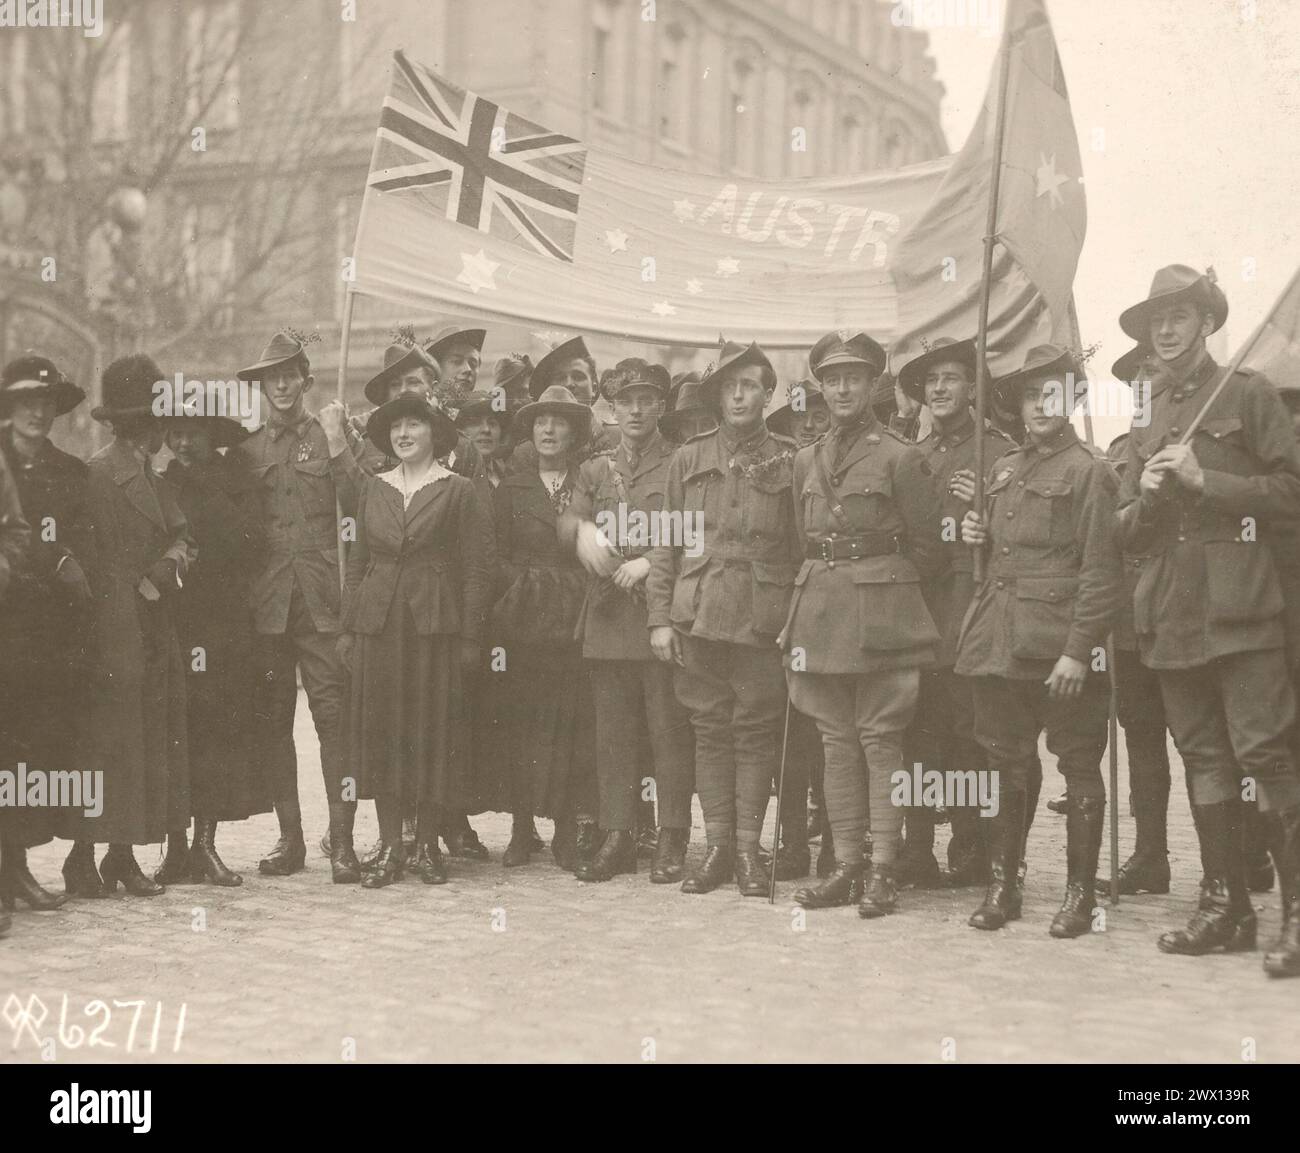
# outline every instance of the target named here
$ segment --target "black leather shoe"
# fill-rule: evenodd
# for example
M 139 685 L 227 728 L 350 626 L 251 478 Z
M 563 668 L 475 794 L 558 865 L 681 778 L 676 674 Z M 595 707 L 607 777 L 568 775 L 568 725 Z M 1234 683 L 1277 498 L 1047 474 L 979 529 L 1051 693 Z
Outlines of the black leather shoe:
M 1068 939 L 1085 935 L 1092 930 L 1092 915 L 1095 908 L 1095 889 L 1096 871 L 1104 824 L 1105 798 L 1071 796 L 1068 801 L 1067 822 L 1067 887 L 1062 906 L 1052 921 L 1049 931 L 1056 938 Z
M 816 885 L 801 887 L 794 892 L 794 900 L 803 907 L 813 909 L 846 906 L 854 903 L 861 895 L 864 864 L 860 862 L 836 862 L 833 869 L 824 881 Z
M 196 821 L 196 836 L 190 851 L 191 876 L 196 880 L 207 880 L 221 887 L 236 887 L 242 885 L 242 877 L 227 868 L 215 849 L 215 832 L 218 823 L 214 820 Z
M 1019 874 L 1024 836 L 1024 823 L 1027 798 L 1025 792 L 1003 789 L 1000 799 L 998 814 L 991 819 L 988 832 L 990 881 L 982 903 L 970 917 L 968 923 L 978 929 L 991 931 L 1001 929 L 1007 922 L 1021 918 L 1023 892 Z
M 747 897 L 766 897 L 771 889 L 771 876 L 760 860 L 757 847 L 736 850 L 734 864 L 735 879 L 741 895 Z
M 1300 976 L 1300 807 L 1263 814 L 1272 854 L 1276 862 L 1282 905 L 1282 922 L 1278 937 L 1269 947 L 1263 959 L 1263 966 L 1269 977 L 1287 977 Z
M 44 889 L 36 880 L 27 867 L 25 850 L 6 843 L 4 851 L 4 863 L 0 870 L 0 902 L 7 911 L 13 909 L 16 900 L 20 900 L 35 911 L 51 911 L 64 905 L 68 899 L 67 893 L 53 893 Z
M 425 885 L 440 885 L 448 883 L 448 876 L 443 858 L 435 842 L 419 846 L 414 864 L 413 871 Z
M 95 865 L 92 845 L 79 846 L 75 844 L 69 853 L 62 867 L 67 897 L 81 899 L 106 899 L 109 895 Z
M 604 841 L 592 859 L 578 864 L 575 871 L 576 878 L 581 881 L 594 882 L 608 881 L 621 874 L 635 874 L 637 870 L 637 845 L 630 831 L 622 830 L 613 830 L 606 833 Z
M 400 840 L 382 848 L 377 865 L 363 875 L 360 882 L 361 887 L 372 889 L 386 887 L 400 880 L 404 872 L 405 862 L 404 851 Z
M 1253 950 L 1256 946 L 1257 920 L 1246 888 L 1244 855 L 1242 849 L 1242 803 L 1235 797 L 1222 803 L 1194 806 L 1194 818 L 1206 875 L 1202 879 L 1198 908 L 1184 929 L 1167 932 L 1158 938 L 1157 945 L 1162 952 L 1181 955 L 1203 955 L 1221 948 L 1229 952 Z
M 651 826 L 640 830 L 637 839 L 637 852 L 638 858 L 653 860 L 658 840 L 658 829 Z
M 587 818 L 583 818 L 576 821 L 574 847 L 574 869 L 579 865 L 591 862 L 601 846 L 604 836 L 597 821 Z
M 145 876 L 140 869 L 129 846 L 123 847 L 112 846 L 101 862 L 99 872 L 109 893 L 115 892 L 117 884 L 121 883 L 127 893 L 134 896 L 149 897 L 161 894 L 165 891 L 165 886 Z
M 677 828 L 660 828 L 658 832 L 655 854 L 652 863 L 650 877 L 651 882 L 657 884 L 673 883 L 681 880 L 690 830 Z
M 711 892 L 732 878 L 733 873 L 731 848 L 729 842 L 706 847 L 706 852 L 699 866 L 682 882 L 681 889 L 683 893 L 701 894 Z
M 202 878 L 194 878 L 189 848 L 186 842 L 186 833 L 168 833 L 166 853 L 162 865 L 154 872 L 154 880 L 161 885 L 182 885 L 198 883 Z
M 897 886 L 893 868 L 885 865 L 872 865 L 865 876 L 862 894 L 858 904 L 858 915 L 865 919 L 878 918 L 895 912 L 897 907 Z
M 262 875 L 273 876 L 287 876 L 302 870 L 305 866 L 306 846 L 300 829 L 295 836 L 286 838 L 282 835 L 268 856 L 259 861 L 259 871 Z
M 1119 894 L 1136 895 L 1142 893 L 1165 894 L 1169 892 L 1171 877 L 1167 853 L 1155 853 L 1144 850 L 1133 854 L 1120 866 L 1118 873 Z M 1096 889 L 1104 896 L 1109 893 L 1111 885 L 1110 878 L 1097 878 Z

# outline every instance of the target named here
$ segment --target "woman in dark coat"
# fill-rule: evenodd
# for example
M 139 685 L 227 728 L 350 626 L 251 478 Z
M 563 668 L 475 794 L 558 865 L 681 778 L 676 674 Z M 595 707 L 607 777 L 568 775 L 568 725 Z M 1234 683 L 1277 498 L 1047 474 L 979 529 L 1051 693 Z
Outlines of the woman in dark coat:
M 478 660 L 481 630 L 490 580 L 480 502 L 473 482 L 438 463 L 457 442 L 455 424 L 422 393 L 405 393 L 382 405 L 367 422 L 367 436 L 399 465 L 364 480 L 357 515 L 357 539 L 349 554 L 340 653 L 351 671 L 350 699 L 343 719 L 343 746 L 357 781 L 357 796 L 375 799 L 381 839 L 379 854 L 362 875 L 362 887 L 380 888 L 399 880 L 406 864 L 402 838 L 402 811 L 417 811 L 415 871 L 426 884 L 443 884 L 448 879 L 438 846 L 439 826 L 447 809 L 462 793 L 469 750 L 468 714 L 463 707 L 464 681 Z
M 247 433 L 236 420 L 194 407 L 169 421 L 165 439 L 174 457 L 163 476 L 188 524 L 196 552 L 174 606 L 177 635 L 186 670 L 188 746 L 191 806 L 195 829 L 193 847 L 186 845 L 187 822 L 169 831 L 167 857 L 154 879 L 165 884 L 209 881 L 222 886 L 239 886 L 243 878 L 227 868 L 215 849 L 216 825 L 272 811 L 269 792 L 253 758 L 254 697 L 257 688 L 250 607 L 250 575 L 257 570 L 265 545 L 255 484 L 245 470 L 235 468 L 219 450 L 241 441 Z
M 491 614 L 493 640 L 505 649 L 505 669 L 495 679 L 494 707 L 513 820 L 511 840 L 503 859 L 506 866 L 526 865 L 532 852 L 532 816 L 552 817 L 557 825 L 551 848 L 558 864 L 570 870 L 595 852 L 596 823 L 594 711 L 586 666 L 574 635 L 586 588 L 586 574 L 571 551 L 560 546 L 557 521 L 570 499 L 577 476 L 576 459 L 591 431 L 590 410 L 562 386 L 552 386 L 517 413 L 512 424 L 521 447 L 529 447 L 530 465 L 509 473 L 495 491 L 499 592 Z
M 100 573 L 95 582 L 97 658 L 91 681 L 89 768 L 103 772 L 103 813 L 85 821 L 86 838 L 110 844 L 99 873 L 111 892 L 120 882 L 131 895 L 150 896 L 163 892 L 163 886 L 142 874 L 131 846 L 161 842 L 169 830 L 186 825 L 190 811 L 186 732 L 185 674 L 173 622 L 176 598 L 182 587 L 189 556 L 188 526 L 169 487 L 151 470 L 150 459 L 163 445 L 163 423 L 153 412 L 153 383 L 164 378 L 152 359 L 138 354 L 118 359 L 106 369 L 102 382 L 102 404 L 90 415 L 112 427 L 116 439 L 89 460 L 89 503 Z
M 46 773 L 81 769 L 76 735 L 85 711 L 93 600 L 86 574 L 95 568 L 87 505 L 87 465 L 53 446 L 48 437 L 55 418 L 73 410 L 86 395 L 47 359 L 29 355 L 9 363 L 0 375 L 0 420 L 10 421 L 0 438 L 0 447 L 32 531 L 30 544 L 14 574 L 0 618 L 0 765 L 11 770 L 21 762 L 32 772 Z M 26 850 L 57 837 L 75 837 L 79 813 L 51 808 L 0 809 L 0 898 L 8 908 L 17 898 L 38 911 L 60 907 L 67 897 L 46 891 L 31 874 L 26 864 Z M 93 885 L 81 886 L 76 860 L 71 858 L 63 870 L 69 895 L 105 896 L 92 864 Z

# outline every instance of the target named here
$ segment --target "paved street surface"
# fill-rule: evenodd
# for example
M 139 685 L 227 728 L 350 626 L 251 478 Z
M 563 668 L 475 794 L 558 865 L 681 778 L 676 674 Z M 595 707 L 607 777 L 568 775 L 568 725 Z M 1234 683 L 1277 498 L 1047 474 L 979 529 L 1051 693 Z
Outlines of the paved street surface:
M 853 908 L 808 913 L 801 928 L 790 883 L 780 885 L 775 908 L 726 888 L 703 897 L 649 884 L 647 872 L 601 885 L 582 885 L 552 865 L 549 850 L 521 871 L 500 867 L 510 819 L 493 815 L 473 819 L 495 858 L 488 864 L 453 863 L 452 884 L 428 888 L 412 877 L 383 891 L 335 887 L 314 842 L 327 824 L 314 735 L 303 699 L 298 714 L 301 784 L 310 846 L 307 871 L 287 879 L 261 878 L 255 864 L 276 837 L 272 815 L 220 829 L 223 858 L 246 877 L 243 888 L 175 887 L 159 898 L 76 902 L 51 915 L 20 911 L 0 949 L 0 1052 L 5 1060 L 38 1060 L 42 1052 L 61 1060 L 382 1061 L 1140 1061 L 1282 1062 L 1300 1060 L 1300 980 L 1268 981 L 1257 953 L 1196 959 L 1162 956 L 1154 946 L 1159 930 L 1186 921 L 1200 870 L 1178 763 L 1170 833 L 1174 891 L 1169 897 L 1128 898 L 1108 914 L 1105 931 L 1070 943 L 1046 933 L 1064 886 L 1064 820 L 1044 808 L 1063 786 L 1048 757 L 1042 801 L 1032 835 L 1024 919 L 1005 931 L 983 934 L 965 925 L 980 891 L 907 892 L 895 917 L 864 923 Z M 63 845 L 32 852 L 33 872 L 57 889 Z M 1257 896 L 1263 941 L 1277 932 L 1276 892 Z M 358 841 L 371 844 L 376 835 L 372 806 L 362 803 Z M 1121 847 L 1132 847 L 1133 822 L 1122 804 Z M 702 853 L 703 834 L 697 809 L 691 859 Z M 161 852 L 149 847 L 137 857 L 150 872 Z M 184 1005 L 179 1053 L 172 1050 Z

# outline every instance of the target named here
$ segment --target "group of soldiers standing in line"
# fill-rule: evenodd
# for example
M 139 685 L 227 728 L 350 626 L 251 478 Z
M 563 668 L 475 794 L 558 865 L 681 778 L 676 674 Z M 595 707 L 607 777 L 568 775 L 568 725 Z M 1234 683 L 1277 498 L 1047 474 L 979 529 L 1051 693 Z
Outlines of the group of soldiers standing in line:
M 1228 312 L 1214 278 L 1175 264 L 1119 320 L 1136 345 L 1114 368 L 1120 379 L 1151 382 L 1141 417 L 1106 457 L 1080 442 L 1067 409 L 1086 396 L 1083 367 L 1069 350 L 1045 344 L 993 384 L 983 508 L 974 508 L 976 342 L 938 333 L 887 382 L 885 349 L 865 333 L 828 333 L 809 353 L 810 374 L 769 417 L 777 376 L 760 346 L 725 343 L 706 372 L 671 378 L 665 367 L 630 357 L 601 375 L 580 337 L 539 360 L 504 357 L 492 388 L 477 387 L 484 330 L 450 329 L 427 344 L 395 343 L 365 391 L 375 410 L 357 420 L 337 401 L 308 412 L 313 379 L 304 340 L 283 330 L 239 377 L 259 383 L 270 417 L 255 433 L 201 407 L 164 419 L 151 415 L 158 365 L 138 354 L 108 366 L 95 415 L 116 439 L 84 465 L 49 444 L 50 424 L 84 397 L 47 359 L 26 356 L 3 370 L 5 549 L 13 573 L 1 608 L 4 765 L 103 770 L 103 814 L 0 812 L 0 893 L 42 909 L 61 905 L 26 869 L 25 849 L 58 834 L 74 842 L 64 867 L 68 896 L 151 895 L 189 880 L 239 885 L 214 848 L 217 823 L 275 809 L 281 836 L 258 870 L 284 876 L 306 865 L 292 730 L 299 674 L 320 740 L 333 881 L 381 889 L 411 872 L 430 885 L 448 881 L 446 857 L 488 857 L 467 816 L 493 810 L 514 816 L 503 864 L 522 867 L 542 847 L 534 818 L 554 819 L 553 857 L 583 881 L 608 881 L 650 858 L 650 880 L 702 894 L 734 881 L 746 897 L 810 873 L 809 836 L 823 839 L 816 877 L 793 894 L 808 909 L 856 904 L 864 919 L 893 914 L 906 885 L 986 886 L 970 925 L 992 931 L 1021 916 L 1026 839 L 1041 787 L 1040 734 L 1066 779 L 1067 889 L 1049 932 L 1066 939 L 1092 930 L 1106 799 L 1101 769 L 1113 675 L 1129 753 L 1137 846 L 1117 878 L 1121 892 L 1168 893 L 1166 728 L 1184 759 L 1204 874 L 1188 925 L 1159 937 L 1162 951 L 1189 954 L 1256 947 L 1251 889 L 1279 885 L 1283 924 L 1263 963 L 1269 975 L 1300 975 L 1300 785 L 1294 749 L 1300 598 L 1300 453 L 1285 402 L 1261 375 L 1237 371 L 1210 401 L 1222 373 L 1205 346 Z M 995 815 L 955 805 L 946 873 L 934 859 L 934 809 L 896 803 L 897 780 L 933 768 L 994 781 Z M 357 799 L 375 799 L 381 842 L 359 858 L 352 840 Z M 784 838 L 766 852 L 759 837 L 781 765 Z M 167 856 L 153 878 L 139 869 L 131 848 L 167 838 Z M 686 864 L 694 793 L 704 813 L 705 853 Z M 912 444 L 908 414 L 924 405 L 930 431 Z M 636 525 L 696 526 L 699 536 L 638 531 Z M 165 438 L 174 457 L 162 477 L 150 467 Z

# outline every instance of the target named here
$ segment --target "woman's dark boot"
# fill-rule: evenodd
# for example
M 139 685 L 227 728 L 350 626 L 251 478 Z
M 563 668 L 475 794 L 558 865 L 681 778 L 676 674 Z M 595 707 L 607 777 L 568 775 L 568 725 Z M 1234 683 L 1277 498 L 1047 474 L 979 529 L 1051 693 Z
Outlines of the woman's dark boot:
M 1075 938 L 1091 931 L 1095 899 L 1096 872 L 1103 831 L 1105 798 L 1078 797 L 1070 795 L 1067 813 L 1067 887 L 1063 903 L 1050 926 L 1051 935 L 1058 938 Z
M 629 830 L 613 830 L 606 833 L 604 841 L 591 860 L 579 863 L 575 871 L 576 878 L 581 881 L 594 882 L 608 881 L 621 874 L 635 874 L 637 870 L 637 843 Z
M 690 830 L 677 828 L 659 828 L 654 857 L 652 863 L 650 877 L 651 882 L 657 884 L 673 883 L 681 881 Z
M 212 819 L 196 820 L 196 833 L 194 843 L 190 850 L 191 871 L 196 880 L 207 880 L 221 887 L 235 887 L 242 884 L 242 877 L 228 868 L 220 858 L 215 847 L 215 834 L 218 822 Z
M 751 897 L 767 896 L 771 890 L 771 875 L 762 862 L 758 849 L 758 843 L 737 848 L 735 854 L 734 872 L 738 889 L 742 896 Z
M 829 875 L 819 884 L 801 887 L 794 892 L 794 900 L 805 908 L 813 909 L 846 906 L 855 902 L 861 895 L 864 864 L 861 860 L 854 862 L 837 861 Z
M 733 874 L 733 856 L 730 838 L 722 838 L 707 846 L 705 855 L 699 866 L 682 882 L 681 889 L 683 893 L 701 894 L 711 892 L 732 878 Z
M 1266 973 L 1273 977 L 1300 976 L 1300 806 L 1286 810 L 1263 814 L 1277 872 L 1282 903 L 1282 923 L 1278 937 L 1266 952 L 1263 963 Z
M 596 819 L 579 815 L 575 822 L 574 845 L 573 855 L 575 868 L 579 865 L 592 862 L 603 842 L 603 834 Z
M 296 797 L 276 801 L 276 811 L 280 829 L 280 836 L 271 852 L 259 862 L 259 873 L 270 876 L 288 876 L 305 868 L 306 849 L 301 824 L 300 811 Z M 331 843 L 331 856 L 334 847 Z
M 164 885 L 145 876 L 134 858 L 132 846 L 125 844 L 111 844 L 98 870 L 109 893 L 115 892 L 117 884 L 121 883 L 126 892 L 132 896 L 149 897 L 162 894 L 165 890 Z
M 405 865 L 405 857 L 399 833 L 398 839 L 382 846 L 375 866 L 364 874 L 360 882 L 361 887 L 372 889 L 386 887 L 401 879 Z
M 451 857 L 487 861 L 491 858 L 488 850 L 470 824 L 465 813 L 461 812 L 453 815 L 444 822 L 446 826 L 443 839 L 447 847 L 447 855 Z M 538 843 L 537 852 L 543 847 Z
M 657 845 L 657 827 L 655 821 L 654 801 L 649 800 L 639 800 L 637 811 L 637 856 L 647 859 L 653 859 Z
M 503 865 L 508 868 L 522 866 L 528 864 L 533 850 L 533 838 L 535 834 L 531 816 L 525 813 L 515 813 L 513 816 L 511 837 L 502 859 Z
M 179 885 L 195 883 L 203 878 L 193 876 L 186 829 L 178 829 L 168 833 L 166 853 L 163 863 L 154 873 L 154 880 L 161 885 Z
M 448 876 L 444 860 L 438 847 L 437 838 L 433 837 L 419 845 L 413 868 L 414 872 L 423 883 L 429 885 L 440 885 L 448 883 Z
M 1246 885 L 1241 819 L 1242 803 L 1235 798 L 1218 804 L 1193 806 L 1205 875 L 1202 880 L 1198 907 L 1185 929 L 1171 931 L 1161 935 L 1157 943 L 1160 951 L 1182 955 L 1202 955 L 1221 948 L 1227 951 L 1249 951 L 1256 947 L 1257 922 Z
M 895 912 L 897 907 L 897 884 L 893 866 L 872 864 L 864 879 L 862 894 L 858 903 L 858 915 L 865 919 L 878 918 Z
M 356 802 L 340 801 L 329 802 L 332 880 L 334 884 L 355 884 L 362 880 L 362 870 L 353 846 L 353 836 Z
M 991 880 L 981 905 L 971 916 L 968 923 L 973 927 L 985 930 L 998 930 L 1008 921 L 1021 917 L 1021 889 L 1018 877 L 1024 835 L 1022 830 L 1025 817 L 1026 796 L 1024 792 L 1002 789 L 997 816 L 991 818 L 988 832 Z
M 55 894 L 44 889 L 31 874 L 26 861 L 26 849 L 6 837 L 0 851 L 0 902 L 6 910 L 14 909 L 15 900 L 20 900 L 36 911 L 51 911 L 65 904 L 68 898 L 66 894 Z
M 90 899 L 104 899 L 109 895 L 95 865 L 93 841 L 75 841 L 62 867 L 67 895 L 71 898 Z

